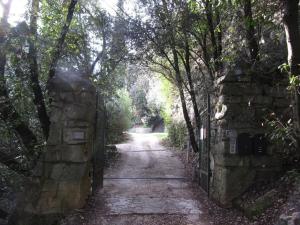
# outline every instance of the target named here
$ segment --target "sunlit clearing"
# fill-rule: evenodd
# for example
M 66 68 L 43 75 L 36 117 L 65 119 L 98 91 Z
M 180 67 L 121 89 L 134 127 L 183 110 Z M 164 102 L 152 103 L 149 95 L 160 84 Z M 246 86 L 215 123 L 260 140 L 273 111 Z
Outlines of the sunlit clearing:
M 9 23 L 14 24 L 15 24 L 23 20 L 25 20 L 25 14 L 27 6 L 28 1 L 26 0 L 13 0 L 12 3 L 9 18 Z M 0 6 L 0 15 L 1 19 L 3 15 L 3 8 L 1 4 Z M 7 0 L 2 0 L 2 1 L 5 5 L 7 2 Z
M 99 1 L 98 2 L 99 6 L 104 9 L 110 14 L 114 16 L 118 15 L 117 14 L 117 11 L 121 11 L 120 10 L 118 6 L 118 0 L 101 0 Z M 124 9 L 123 9 L 125 13 L 129 15 L 133 13 L 134 9 L 134 6 L 135 0 L 125 0 L 123 5 Z

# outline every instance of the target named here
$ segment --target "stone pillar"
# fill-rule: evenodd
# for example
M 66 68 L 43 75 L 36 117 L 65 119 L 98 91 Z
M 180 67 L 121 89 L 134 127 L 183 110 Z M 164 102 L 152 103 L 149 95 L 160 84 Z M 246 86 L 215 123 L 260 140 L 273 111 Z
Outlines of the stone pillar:
M 91 160 L 95 117 L 96 109 L 96 94 L 94 86 L 89 79 L 73 72 L 60 72 L 49 82 L 49 95 L 51 99 L 51 111 L 50 118 L 51 122 L 50 133 L 45 152 L 43 156 L 40 160 L 35 170 L 35 175 L 39 177 L 38 193 L 32 193 L 31 199 L 26 201 L 23 214 L 30 215 L 28 221 L 20 219 L 17 224 L 28 225 L 42 224 L 44 225 L 51 224 L 62 215 L 71 210 L 83 207 L 91 191 Z
M 260 77 L 260 74 L 248 74 L 242 71 L 236 73 L 233 71 L 227 73 L 216 81 L 217 92 L 216 94 L 214 116 L 212 126 L 214 132 L 211 143 L 211 163 L 212 175 L 210 185 L 210 197 L 220 203 L 221 205 L 231 207 L 234 200 L 238 198 L 252 185 L 258 182 L 264 181 L 268 181 L 276 176 L 281 170 L 281 162 L 278 147 L 268 142 L 264 136 L 267 130 L 264 122 L 266 114 L 266 108 L 271 109 L 279 115 L 288 108 L 289 102 L 286 91 L 286 80 L 277 81 L 276 85 L 272 83 L 261 82 L 252 78 Z M 274 73 L 274 77 L 279 76 Z

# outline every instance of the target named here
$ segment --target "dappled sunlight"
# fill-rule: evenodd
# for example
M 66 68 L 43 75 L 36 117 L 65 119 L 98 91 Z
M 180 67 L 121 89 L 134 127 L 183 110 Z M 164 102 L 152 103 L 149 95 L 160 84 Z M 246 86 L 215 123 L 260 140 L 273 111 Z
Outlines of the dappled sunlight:
M 281 223 L 294 225 L 300 218 L 299 161 L 300 131 L 300 31 L 299 0 L 257 1 L 183 0 L 0 0 L 0 225 L 171 225 L 268 225 Z

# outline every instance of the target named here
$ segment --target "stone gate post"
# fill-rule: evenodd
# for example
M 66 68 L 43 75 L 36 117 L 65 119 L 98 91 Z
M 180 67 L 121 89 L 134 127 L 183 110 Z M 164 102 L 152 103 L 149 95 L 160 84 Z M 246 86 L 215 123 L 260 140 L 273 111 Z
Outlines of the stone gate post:
M 24 207 L 24 212 L 27 216 L 28 220 L 20 218 L 17 224 L 24 225 L 33 225 L 37 224 L 42 225 L 53 224 L 53 221 L 58 220 L 62 215 L 71 210 L 83 207 L 91 191 L 91 162 L 94 126 L 96 109 L 96 93 L 95 88 L 90 80 L 75 72 L 60 72 L 49 82 L 49 95 L 51 99 L 51 111 L 50 118 L 51 122 L 50 133 L 45 152 L 38 164 L 35 170 L 35 174 L 39 177 L 39 187 L 37 193 L 31 193 L 31 197 L 26 203 Z

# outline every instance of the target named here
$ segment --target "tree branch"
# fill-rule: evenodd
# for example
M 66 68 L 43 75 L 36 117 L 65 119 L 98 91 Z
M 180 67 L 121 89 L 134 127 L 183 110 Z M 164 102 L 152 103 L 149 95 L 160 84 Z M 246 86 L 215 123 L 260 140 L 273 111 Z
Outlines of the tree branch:
M 44 137 L 47 141 L 48 135 L 49 137 L 50 120 L 47 111 L 44 99 L 44 95 L 42 91 L 41 87 L 39 83 L 39 72 L 37 58 L 37 51 L 35 43 L 37 42 L 37 21 L 39 9 L 39 0 L 32 0 L 31 12 L 30 23 L 29 49 L 29 54 L 28 54 L 30 69 L 30 76 L 31 86 L 33 93 L 33 101 L 37 109 L 38 117 L 40 122 Z
M 71 1 L 68 8 L 68 13 L 64 24 L 62 28 L 61 33 L 58 39 L 57 40 L 56 46 L 52 55 L 51 60 L 49 72 L 48 77 L 49 80 L 55 76 L 57 64 L 59 59 L 60 58 L 63 47 L 67 33 L 68 33 L 70 25 L 72 20 L 76 5 L 78 1 L 79 0 L 71 0 Z
M 9 28 L 9 26 L 7 22 L 11 4 L 12 1 L 8 1 L 8 2 L 4 8 L 3 16 L 0 22 L 0 24 L 4 31 L 0 35 L 0 119 L 2 120 L 10 126 L 20 138 L 26 149 L 27 156 L 33 155 L 34 149 L 37 143 L 37 138 L 29 128 L 28 124 L 25 122 L 14 107 L 9 97 L 8 91 L 6 86 L 5 71 L 6 64 L 7 60 L 6 57 L 7 39 L 7 35 Z

